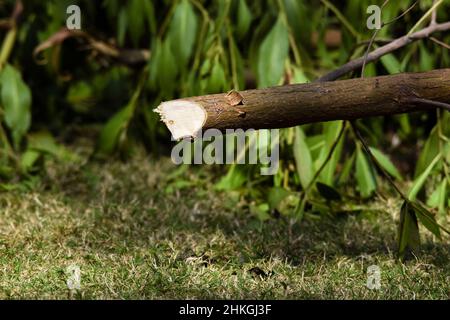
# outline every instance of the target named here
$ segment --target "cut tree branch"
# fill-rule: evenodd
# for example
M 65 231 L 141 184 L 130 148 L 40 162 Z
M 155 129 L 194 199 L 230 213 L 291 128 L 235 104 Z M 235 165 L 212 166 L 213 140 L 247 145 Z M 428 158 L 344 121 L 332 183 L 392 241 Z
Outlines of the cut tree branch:
M 156 109 L 176 140 L 185 137 L 194 137 L 202 130 L 213 128 L 221 130 L 230 129 L 259 129 L 282 128 L 308 123 L 338 120 L 349 120 L 367 117 L 389 115 L 430 109 L 430 104 L 418 103 L 418 99 L 437 102 L 443 104 L 450 104 L 450 69 L 440 69 L 422 73 L 408 73 L 370 78 L 282 86 L 265 89 L 242 91 L 181 99 L 163 103 Z
M 251 90 L 181 99 L 163 103 L 154 111 L 159 113 L 175 139 L 194 137 L 202 130 L 213 128 L 221 130 L 230 129 L 261 129 L 289 127 L 307 123 L 338 120 L 351 120 L 366 117 L 388 115 L 425 110 L 431 106 L 445 108 L 450 102 L 450 69 L 436 70 L 424 73 L 408 74 L 407 73 L 366 79 L 356 79 L 332 82 L 350 72 L 362 68 L 364 64 L 374 61 L 417 40 L 429 38 L 432 33 L 450 30 L 450 22 L 433 24 L 417 32 L 408 34 L 389 43 L 358 59 L 352 61 L 318 79 L 315 83 L 309 84 L 283 86 L 257 90 Z M 435 103 L 423 103 L 423 101 L 434 101 Z

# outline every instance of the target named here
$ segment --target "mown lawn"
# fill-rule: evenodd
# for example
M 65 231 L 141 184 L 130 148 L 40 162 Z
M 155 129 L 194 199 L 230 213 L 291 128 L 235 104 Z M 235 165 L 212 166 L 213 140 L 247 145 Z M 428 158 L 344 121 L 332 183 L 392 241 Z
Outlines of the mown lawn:
M 261 223 L 247 210 L 248 204 L 236 194 L 213 191 L 213 174 L 206 169 L 191 169 L 183 173 L 184 183 L 168 188 L 166 176 L 176 171 L 169 159 L 154 161 L 140 153 L 128 162 L 90 163 L 86 165 L 49 165 L 46 174 L 31 187 L 31 191 L 18 190 L 0 193 L 0 298 L 17 299 L 27 298 L 125 299 L 327 299 L 450 299 L 450 243 L 447 237 L 444 242 L 434 241 L 430 235 L 422 233 L 422 252 L 403 265 L 396 260 L 396 223 L 400 202 L 396 200 L 374 200 L 371 212 L 322 218 L 291 227 L 284 217 Z M 81 290 L 72 293 L 68 291 L 66 268 L 74 264 L 81 268 Z M 366 287 L 367 269 L 371 264 L 381 267 L 381 290 L 371 290 Z

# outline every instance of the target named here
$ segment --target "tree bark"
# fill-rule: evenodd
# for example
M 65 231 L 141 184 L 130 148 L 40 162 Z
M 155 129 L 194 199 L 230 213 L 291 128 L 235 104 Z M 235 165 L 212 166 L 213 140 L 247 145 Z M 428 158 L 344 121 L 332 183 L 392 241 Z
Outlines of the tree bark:
M 450 104 L 450 69 L 439 69 L 434 71 L 419 73 L 404 73 L 395 75 L 327 82 L 280 86 L 271 88 L 210 95 L 181 99 L 163 103 L 156 109 L 176 140 L 185 137 L 195 137 L 199 131 L 214 128 L 221 130 L 228 129 L 259 129 L 284 128 L 309 123 L 338 120 L 346 120 L 413 112 L 421 110 L 434 110 L 434 107 L 417 101 L 433 101 L 445 104 Z

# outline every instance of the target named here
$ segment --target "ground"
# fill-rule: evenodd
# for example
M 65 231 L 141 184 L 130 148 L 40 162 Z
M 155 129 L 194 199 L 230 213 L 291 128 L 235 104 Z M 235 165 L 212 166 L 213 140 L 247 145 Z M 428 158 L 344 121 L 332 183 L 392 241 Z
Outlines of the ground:
M 91 162 L 81 165 L 48 164 L 46 173 L 27 188 L 0 193 L 0 298 L 113 299 L 334 299 L 450 299 L 450 241 L 435 241 L 428 233 L 422 236 L 422 249 L 414 258 L 403 264 L 396 259 L 396 226 L 399 201 L 393 199 L 390 204 L 373 202 L 374 210 L 357 214 L 318 218 L 290 228 L 284 217 L 261 223 L 246 210 L 246 205 L 239 196 L 213 190 L 214 176 L 206 169 L 193 168 L 182 174 L 194 184 L 168 188 L 167 176 L 177 171 L 168 159 L 153 160 L 140 152 L 129 161 Z M 81 289 L 70 292 L 67 287 L 67 268 L 71 265 L 79 266 L 81 273 Z M 377 264 L 381 271 L 381 288 L 373 291 L 367 288 L 367 267 Z

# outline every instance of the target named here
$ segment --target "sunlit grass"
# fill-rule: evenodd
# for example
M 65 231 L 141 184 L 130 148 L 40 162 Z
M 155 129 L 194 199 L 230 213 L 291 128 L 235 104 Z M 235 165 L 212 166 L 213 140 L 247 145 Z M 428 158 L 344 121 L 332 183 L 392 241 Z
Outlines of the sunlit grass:
M 214 191 L 210 182 L 214 179 L 208 170 L 187 171 L 182 178 L 196 182 L 199 174 L 204 175 L 197 187 L 167 188 L 165 177 L 176 169 L 167 159 L 155 161 L 138 154 L 129 162 L 93 163 L 86 166 L 50 166 L 39 184 L 30 192 L 18 191 L 0 194 L 0 298 L 15 298 L 151 299 L 203 298 L 236 299 L 355 299 L 450 299 L 450 241 L 434 242 L 430 235 L 424 233 L 422 252 L 404 265 L 396 261 L 396 210 L 387 209 L 383 212 L 345 215 L 305 222 L 290 229 L 285 218 L 273 219 L 262 224 L 248 211 L 248 203 L 238 196 Z M 66 269 L 71 263 L 81 267 L 81 290 L 71 294 L 68 289 Z M 367 269 L 371 264 L 381 267 L 381 290 L 370 290 L 366 287 Z

